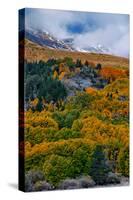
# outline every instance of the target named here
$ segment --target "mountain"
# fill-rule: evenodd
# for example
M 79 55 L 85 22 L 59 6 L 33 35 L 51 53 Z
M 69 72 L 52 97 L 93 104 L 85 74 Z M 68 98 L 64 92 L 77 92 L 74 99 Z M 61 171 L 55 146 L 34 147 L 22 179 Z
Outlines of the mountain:
M 83 52 L 94 53 L 98 53 L 111 54 L 110 50 L 108 50 L 110 49 L 100 44 L 95 45 L 97 46 L 92 46 L 88 45 L 88 46 L 83 48 L 77 47 L 75 47 L 74 43 L 74 39 L 72 38 L 67 38 L 63 40 L 64 43 L 72 47 L 72 49 L 74 49 L 76 51 Z
M 33 42 L 45 47 L 49 47 L 51 49 L 56 49 L 65 50 L 72 51 L 72 48 L 68 45 L 63 42 L 63 41 L 56 38 L 51 34 L 46 31 L 36 30 L 31 29 L 27 29 L 26 31 L 25 29 L 25 38 Z
M 51 49 L 56 49 L 70 51 L 85 52 L 92 53 L 96 53 L 111 54 L 110 50 L 102 45 L 100 44 L 95 45 L 97 46 L 92 46 L 88 45 L 87 47 L 81 48 L 74 45 L 74 38 L 68 38 L 60 40 L 53 36 L 53 35 L 46 31 L 36 30 L 30 28 L 25 30 L 25 38 L 44 47 L 47 47 Z M 22 32 L 22 30 L 20 33 L 21 36 Z
M 76 48 L 77 51 L 86 52 L 96 53 L 100 53 L 111 54 L 110 50 L 102 45 L 98 44 L 96 45 L 98 46 L 90 46 L 82 48 Z
M 66 51 L 58 49 L 51 48 L 44 46 L 40 46 L 40 45 L 36 43 L 31 41 L 32 40 L 25 39 L 23 44 L 23 41 L 23 40 L 19 42 L 20 49 L 22 56 L 22 60 L 23 58 L 23 46 L 24 44 L 25 50 L 25 59 L 30 62 L 42 60 L 42 61 L 46 61 L 49 59 L 51 59 L 51 57 L 57 59 L 62 59 L 66 57 L 70 57 L 71 58 L 75 61 L 79 58 L 82 62 L 83 64 L 87 59 L 90 63 L 94 63 L 96 65 L 97 63 L 101 63 L 103 67 L 104 66 L 108 66 L 127 68 L 129 67 L 129 59 L 127 58 L 117 56 L 106 54 L 102 54 L 84 52 L 74 51 Z

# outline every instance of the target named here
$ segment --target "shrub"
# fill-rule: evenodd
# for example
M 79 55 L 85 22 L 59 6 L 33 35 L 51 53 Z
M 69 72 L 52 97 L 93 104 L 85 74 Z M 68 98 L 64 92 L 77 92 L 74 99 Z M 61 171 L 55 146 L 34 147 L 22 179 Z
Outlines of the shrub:
M 82 129 L 83 125 L 82 121 L 79 119 L 75 120 L 74 120 L 72 127 L 72 130 L 79 131 Z
M 46 133 L 45 134 L 45 139 L 46 139 L 50 142 L 52 141 L 65 140 L 72 138 L 77 138 L 81 136 L 81 133 L 79 131 L 75 131 L 68 128 L 62 128 L 61 130 L 57 131 L 53 129 L 52 131 L 52 129 L 48 129 Z
M 57 132 L 59 140 L 60 139 L 64 139 L 77 138 L 81 136 L 79 135 L 81 135 L 79 131 L 74 131 L 68 128 L 65 128 L 61 129 L 61 130 Z
M 122 172 L 122 175 L 127 176 L 129 176 L 129 149 L 128 148 L 125 148 L 121 149 L 121 150 L 118 156 L 118 169 L 121 174 Z
M 43 128 L 39 126 L 35 127 L 29 127 L 25 128 L 25 141 L 31 142 L 29 143 L 33 145 L 41 143 L 45 138 L 44 135 L 45 137 L 44 132 L 44 128 Z
M 64 128 L 62 127 L 70 128 L 72 127 L 73 121 L 77 119 L 79 116 L 79 111 L 75 109 L 70 110 L 72 111 L 66 113 L 60 112 L 55 112 L 53 115 L 53 117 L 58 124 L 59 124 L 59 128 Z
M 70 128 L 72 127 L 73 121 L 77 119 L 79 116 L 79 111 L 77 110 L 73 110 L 67 114 L 65 120 L 65 127 Z
M 54 112 L 53 115 L 53 117 L 58 124 L 59 126 L 59 128 L 63 128 L 64 126 L 65 121 L 65 117 L 59 112 Z
M 71 97 L 66 105 L 66 109 L 68 106 L 69 110 L 70 108 L 72 109 L 76 109 L 80 110 L 88 108 L 91 106 L 91 102 L 92 102 L 94 98 L 90 95 L 85 92 L 78 92 L 76 95 L 76 96 Z
M 70 57 L 66 57 L 65 56 L 64 61 L 68 67 L 69 66 L 70 68 L 74 68 L 75 64 L 73 61 L 74 60 Z

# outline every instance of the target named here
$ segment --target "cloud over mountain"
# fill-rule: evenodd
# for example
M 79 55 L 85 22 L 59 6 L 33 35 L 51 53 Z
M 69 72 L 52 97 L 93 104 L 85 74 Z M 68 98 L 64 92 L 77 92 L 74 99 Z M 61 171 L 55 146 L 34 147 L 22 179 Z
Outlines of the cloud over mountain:
M 65 11 L 37 9 L 32 9 L 28 8 L 30 9 L 26 9 L 26 28 L 40 29 L 49 32 L 53 35 L 59 39 L 73 38 L 73 43 L 74 47 L 82 48 L 86 48 L 88 46 L 94 46 L 99 44 L 109 48 L 111 53 L 122 56 L 128 57 L 129 53 L 129 16 L 125 14 L 117 14 L 95 13 L 85 12 L 69 11 Z

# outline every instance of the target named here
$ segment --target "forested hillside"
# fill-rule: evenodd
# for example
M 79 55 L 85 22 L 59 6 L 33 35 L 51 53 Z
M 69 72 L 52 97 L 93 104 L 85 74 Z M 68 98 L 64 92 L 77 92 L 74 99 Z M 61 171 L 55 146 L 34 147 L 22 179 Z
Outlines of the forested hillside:
M 25 60 L 25 148 L 25 152 L 26 186 L 25 190 L 29 191 L 62 189 L 83 188 L 92 187 L 96 185 L 100 185 L 121 184 L 121 180 L 129 176 L 129 71 L 127 65 L 119 66 L 104 65 L 98 59 L 94 62 L 87 60 L 83 60 L 79 58 L 75 59 L 65 56 L 59 59 L 53 58 L 41 61 L 29 60 Z

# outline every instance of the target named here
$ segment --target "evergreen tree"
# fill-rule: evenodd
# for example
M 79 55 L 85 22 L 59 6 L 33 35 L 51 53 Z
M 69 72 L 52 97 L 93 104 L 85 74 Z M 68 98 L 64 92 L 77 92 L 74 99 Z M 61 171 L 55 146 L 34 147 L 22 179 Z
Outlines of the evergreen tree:
M 43 110 L 43 104 L 41 100 L 39 100 L 36 106 L 36 110 L 40 112 Z
M 109 171 L 109 167 L 107 163 L 106 156 L 105 158 L 105 153 L 103 151 L 103 147 L 101 145 L 97 145 L 92 156 L 92 163 L 91 165 L 90 174 L 96 183 L 96 184 L 101 185 L 105 184 L 106 182 L 107 175 Z
M 76 67 L 80 67 L 81 68 L 83 66 L 81 60 L 79 59 L 77 59 L 76 63 Z
M 84 65 L 88 67 L 89 66 L 89 62 L 86 60 L 84 64 Z
M 99 63 L 96 65 L 96 69 L 101 70 L 102 69 L 102 65 Z

